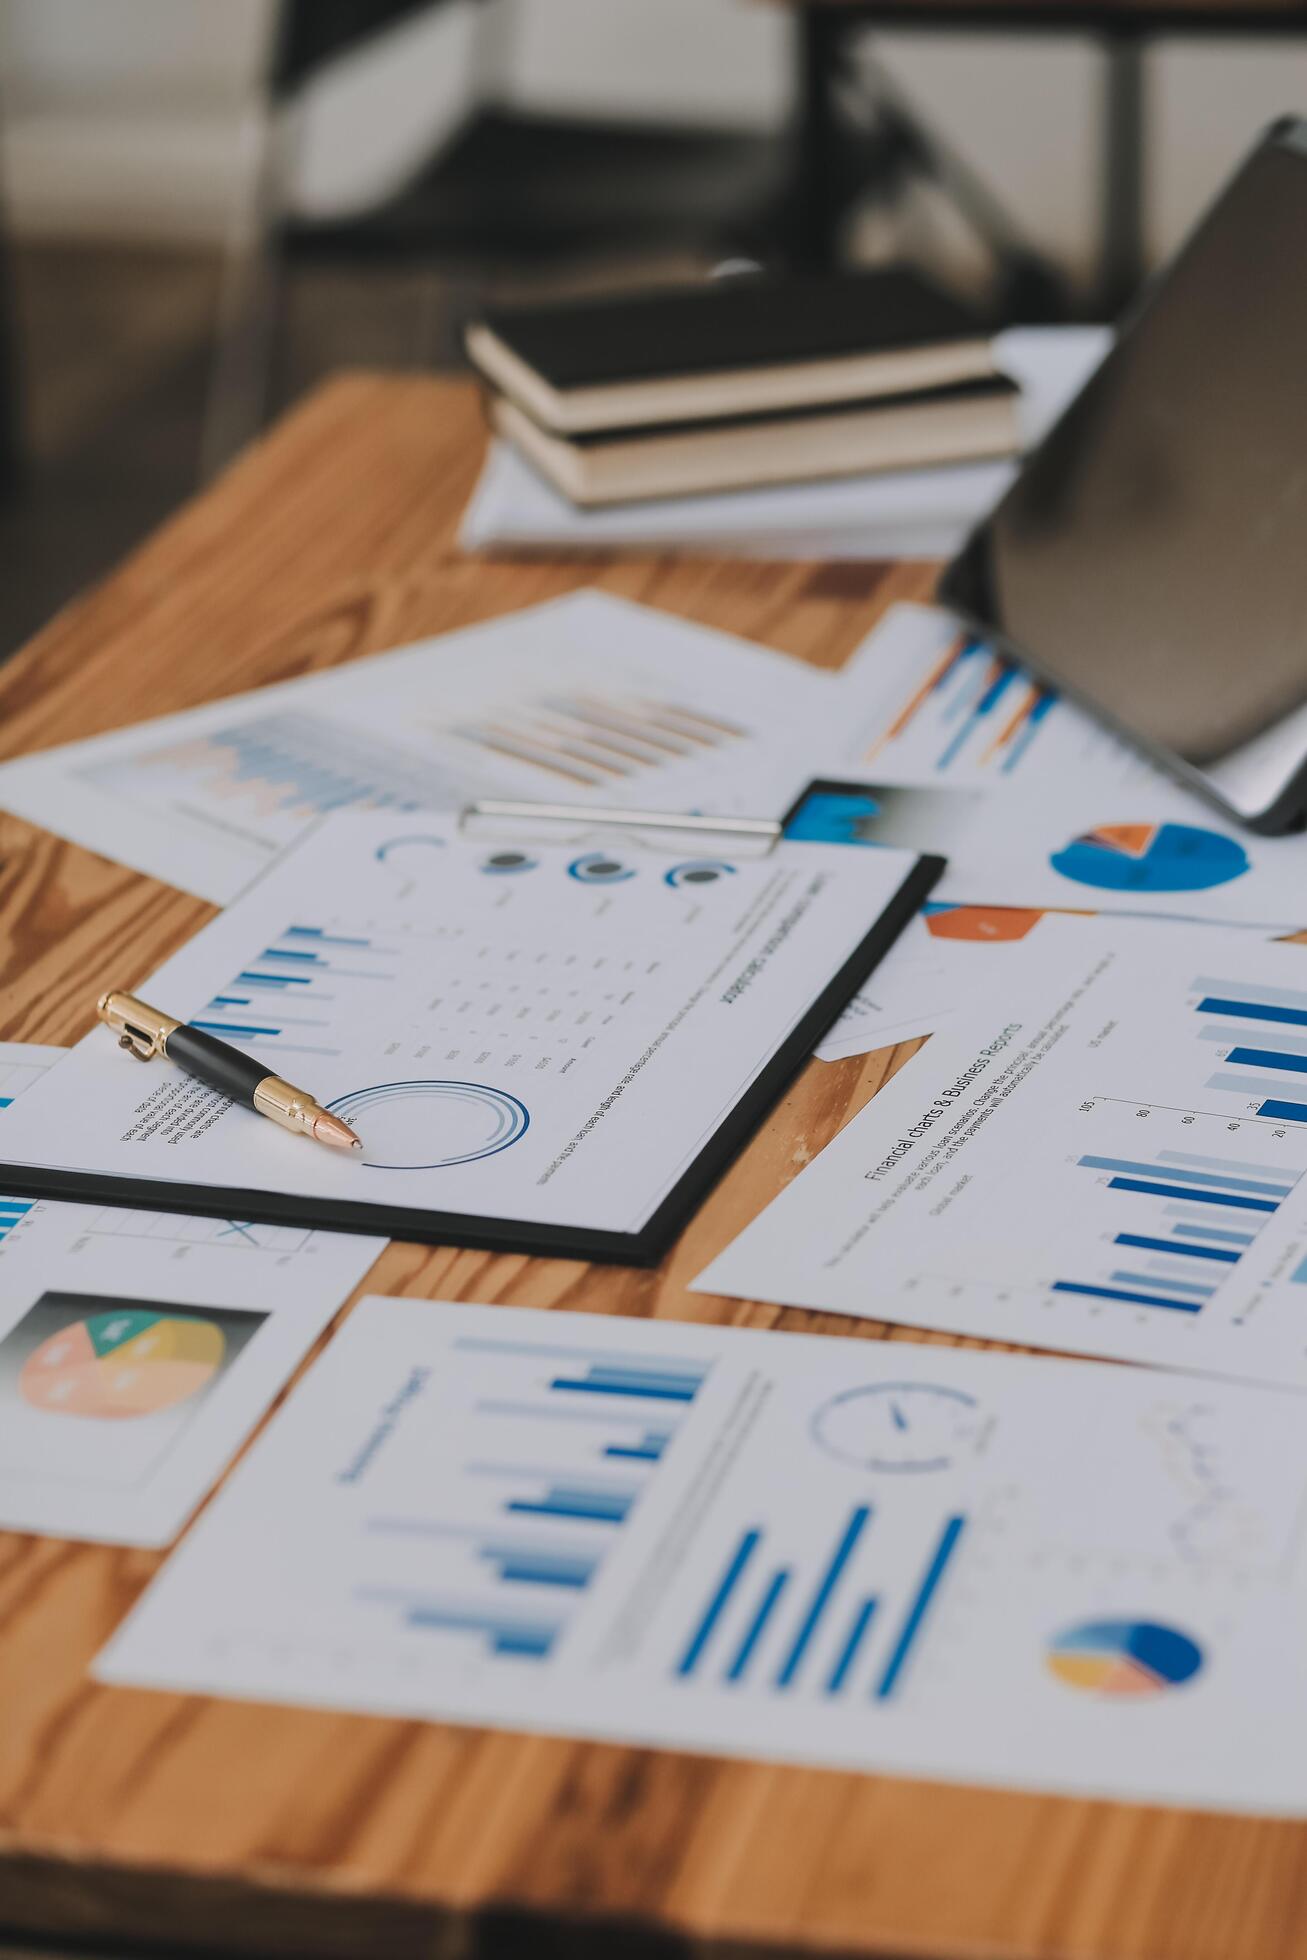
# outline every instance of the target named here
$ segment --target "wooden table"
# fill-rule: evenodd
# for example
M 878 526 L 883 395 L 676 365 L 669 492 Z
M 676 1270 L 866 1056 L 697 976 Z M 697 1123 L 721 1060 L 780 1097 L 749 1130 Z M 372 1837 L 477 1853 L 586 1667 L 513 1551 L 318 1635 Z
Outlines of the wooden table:
M 236 1952 L 457 1956 L 512 1954 L 1002 1956 L 1056 1960 L 1285 1960 L 1307 1955 L 1307 1831 L 1295 1825 L 1034 1797 L 101 1687 L 87 1679 L 88 1664 L 161 1562 L 157 1554 L 0 1535 L 0 1930 Z M 354 376 L 327 386 L 93 593 L 65 612 L 0 675 L 0 753 L 12 754 L 342 661 L 593 584 L 831 667 L 840 665 L 889 602 L 929 590 L 923 570 L 741 563 L 642 555 L 470 562 L 454 548 L 455 523 L 477 472 L 482 437 L 471 391 L 461 384 Z M 891 1074 L 908 1050 L 808 1069 L 658 1270 L 646 1272 L 393 1244 L 364 1288 L 412 1298 L 449 1297 L 897 1338 L 880 1326 L 686 1294 L 686 1284 Z M 8 817 L 0 817 L 3 1036 L 68 1043 L 88 1028 L 89 977 L 109 968 L 135 983 L 208 919 L 212 908 Z

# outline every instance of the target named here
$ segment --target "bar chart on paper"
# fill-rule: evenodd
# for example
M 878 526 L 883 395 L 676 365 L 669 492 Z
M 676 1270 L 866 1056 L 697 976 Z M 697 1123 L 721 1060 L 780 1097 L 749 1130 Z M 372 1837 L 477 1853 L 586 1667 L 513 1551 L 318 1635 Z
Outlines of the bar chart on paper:
M 961 1513 L 948 1515 L 923 1539 L 913 1576 L 903 1581 L 900 1554 L 887 1587 L 878 1578 L 875 1508 L 862 1502 L 831 1524 L 825 1549 L 815 1519 L 800 1554 L 793 1547 L 777 1562 L 770 1551 L 768 1522 L 752 1521 L 726 1549 L 720 1568 L 674 1662 L 674 1679 L 716 1687 L 746 1685 L 768 1694 L 894 1700 L 905 1687 L 966 1534 L 969 1520 Z
M 77 774 L 86 785 L 104 797 L 129 803 L 233 850 L 256 872 L 321 817 L 339 810 L 410 812 L 456 809 L 481 792 L 518 788 L 608 792 L 675 769 L 700 766 L 750 739 L 745 724 L 687 701 L 634 690 L 516 691 L 511 698 L 461 719 L 439 711 L 443 704 L 434 683 L 416 690 L 410 682 L 399 697 L 374 701 L 362 717 L 293 708 L 247 715 L 196 734 L 91 763 Z M 411 733 L 404 738 L 368 730 L 365 715 L 378 713 Z
M 0 1247 L 4 1244 L 24 1223 L 36 1208 L 35 1201 L 4 1196 L 0 1196 Z
M 894 709 L 880 711 L 876 731 L 864 741 L 858 760 L 894 771 L 903 768 L 940 777 L 1012 776 L 1032 753 L 1059 700 L 1055 692 L 1035 682 L 981 640 L 963 635 L 952 638 L 922 681 L 913 685 Z
M 333 718 L 288 709 L 219 726 L 202 735 L 91 765 L 85 772 L 87 782 L 99 790 L 154 809 L 171 820 L 202 823 L 248 841 L 254 866 L 295 841 L 309 823 L 337 809 L 410 811 L 457 806 L 468 787 L 454 771 Z
M 341 1052 L 336 1030 L 357 1016 L 366 1017 L 381 1006 L 386 989 L 394 984 L 399 970 L 396 949 L 369 935 L 314 925 L 292 924 L 265 946 L 258 948 L 194 1019 L 194 1026 L 236 1046 L 249 1046 L 266 1053 L 336 1055 Z
M 1081 1102 L 1075 1134 L 1083 1141 L 1058 1174 L 1067 1203 L 1060 1211 L 1061 1229 L 1080 1250 L 1048 1285 L 1059 1299 L 1112 1304 L 1175 1317 L 1202 1315 L 1233 1281 L 1242 1280 L 1265 1233 L 1288 1222 L 1296 1226 L 1295 1203 L 1307 1193 L 1307 992 L 1200 974 L 1190 980 L 1185 1002 L 1166 1033 L 1190 1103 L 1098 1095 Z M 1307 1285 L 1307 1259 L 1299 1259 L 1286 1277 Z
M 1084 1109 L 1092 1129 L 1104 1125 L 1115 1139 L 1125 1130 L 1133 1149 L 1126 1155 L 1112 1148 L 1083 1150 L 1074 1160 L 1071 1177 L 1079 1206 L 1077 1239 L 1093 1243 L 1095 1269 L 1053 1279 L 1052 1293 L 1176 1314 L 1198 1315 L 1235 1273 L 1266 1227 L 1293 1197 L 1303 1177 L 1300 1171 L 1232 1154 L 1229 1126 L 1208 1116 L 1155 1109 L 1122 1119 L 1119 1107 L 1105 1099 Z M 1183 1147 L 1157 1147 L 1159 1129 Z M 1135 1141 L 1147 1125 L 1148 1144 Z
M 1200 976 L 1192 982 L 1191 1009 L 1198 1017 L 1197 1037 L 1208 1046 L 1209 1059 L 1222 1065 L 1206 1077 L 1204 1086 L 1215 1097 L 1215 1106 L 1277 1128 L 1287 1125 L 1307 1125 L 1307 991 L 1251 985 L 1239 981 Z
M 353 1593 L 354 1605 L 393 1630 L 463 1646 L 488 1661 L 545 1661 L 555 1652 L 659 1469 L 708 1375 L 709 1363 L 688 1358 L 641 1356 L 568 1344 L 462 1336 L 452 1342 L 447 1390 L 465 1412 L 457 1455 L 418 1453 L 406 1460 L 413 1475 L 395 1469 L 359 1521 L 362 1544 L 356 1564 L 370 1575 Z

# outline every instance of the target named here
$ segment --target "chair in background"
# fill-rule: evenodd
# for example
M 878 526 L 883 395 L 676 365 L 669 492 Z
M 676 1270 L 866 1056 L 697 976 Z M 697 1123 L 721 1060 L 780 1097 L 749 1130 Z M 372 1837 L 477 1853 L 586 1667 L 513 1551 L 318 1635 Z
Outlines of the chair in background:
M 798 234 L 809 257 L 827 263 L 837 257 L 844 218 L 855 201 L 878 189 L 893 188 L 904 173 L 934 176 L 954 195 L 993 242 L 1011 294 L 1006 310 L 1022 313 L 1010 299 L 1038 300 L 1046 269 L 1022 250 L 994 204 L 940 141 L 893 100 L 883 104 L 876 140 L 868 141 L 847 111 L 860 86 L 855 44 L 869 28 L 896 27 L 918 30 L 1088 34 L 1099 42 L 1105 57 L 1101 263 L 1093 312 L 1111 319 L 1133 298 L 1144 278 L 1143 196 L 1145 129 L 1143 58 L 1148 42 L 1162 35 L 1242 36 L 1307 34 L 1307 0 L 783 0 L 797 12 L 801 112 L 795 188 Z
M 275 338 L 279 272 L 293 263 L 442 266 L 468 287 L 470 304 L 480 283 L 500 275 L 577 264 L 594 257 L 676 251 L 726 255 L 751 236 L 752 217 L 784 175 L 783 145 L 773 138 L 732 131 L 533 114 L 496 103 L 491 83 L 452 135 L 434 139 L 432 155 L 399 192 L 362 215 L 321 221 L 297 216 L 289 206 L 283 159 L 270 141 L 259 223 L 232 265 L 204 451 L 211 470 L 252 436 L 262 420 Z M 406 18 L 436 10 L 445 0 L 284 0 L 267 82 L 266 117 L 271 126 L 325 67 Z

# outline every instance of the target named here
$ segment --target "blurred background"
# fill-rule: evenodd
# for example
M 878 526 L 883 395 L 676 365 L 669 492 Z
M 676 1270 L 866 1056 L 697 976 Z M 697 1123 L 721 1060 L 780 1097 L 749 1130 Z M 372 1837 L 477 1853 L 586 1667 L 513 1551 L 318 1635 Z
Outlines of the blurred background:
M 1243 8 L 1204 0 L 1207 18 L 1145 39 L 1119 19 L 1123 1 L 946 0 L 806 8 L 783 0 L 0 0 L 0 656 L 11 650 L 297 397 L 341 365 L 457 367 L 461 322 L 490 299 L 695 278 L 734 258 L 774 265 L 911 256 L 980 298 L 998 319 L 1096 318 L 1114 310 L 1179 235 L 1262 125 L 1307 96 L 1307 48 L 1284 0 Z

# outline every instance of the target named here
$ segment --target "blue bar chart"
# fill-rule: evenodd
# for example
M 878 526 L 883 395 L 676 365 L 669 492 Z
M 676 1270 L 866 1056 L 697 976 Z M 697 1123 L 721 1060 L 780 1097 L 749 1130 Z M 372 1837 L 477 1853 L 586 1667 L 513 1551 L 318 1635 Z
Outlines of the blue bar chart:
M 456 1458 L 443 1465 L 429 1501 L 367 1512 L 360 1525 L 372 1577 L 354 1596 L 406 1631 L 471 1645 L 483 1658 L 534 1663 L 552 1656 L 675 1442 L 679 1427 L 708 1377 L 709 1363 L 672 1356 L 653 1360 L 575 1344 L 462 1337 L 451 1343 L 461 1406 L 469 1412 Z
M 885 718 L 862 760 L 870 761 L 894 756 L 905 747 L 921 757 L 937 776 L 956 776 L 967 771 L 1013 775 L 1035 745 L 1059 698 L 1000 656 L 982 640 L 965 637 L 954 641 L 923 685 L 917 686 L 900 708 Z
M 3 1196 L 0 1200 L 0 1242 L 1 1244 L 33 1209 L 33 1202 Z
M 909 1582 L 866 1589 L 863 1574 L 877 1565 L 874 1507 L 859 1503 L 843 1517 L 824 1555 L 806 1571 L 792 1554 L 775 1565 L 768 1558 L 768 1525 L 761 1519 L 748 1525 L 727 1549 L 696 1617 L 673 1661 L 675 1679 L 733 1686 L 747 1682 L 764 1692 L 829 1697 L 849 1694 L 886 1702 L 904 1687 L 968 1522 L 962 1514 L 949 1515 L 923 1553 L 919 1573 Z
M 194 1021 L 195 1026 L 237 1046 L 252 1044 L 261 1050 L 328 1055 L 342 1052 L 332 1037 L 334 1029 L 377 998 L 397 978 L 396 956 L 383 944 L 363 935 L 331 932 L 321 927 L 295 924 L 261 950 L 208 1003 Z
M 1207 1090 L 1237 1100 L 1241 1114 L 1280 1124 L 1307 1124 L 1307 992 L 1259 986 L 1219 978 L 1199 977 L 1191 985 L 1197 997 L 1195 1011 L 1201 1018 L 1198 1039 L 1213 1044 L 1222 1068 L 1205 1078 Z
M 344 808 L 406 811 L 446 806 L 460 787 L 449 772 L 335 719 L 286 711 L 218 728 L 196 739 L 133 755 L 87 771 L 90 779 L 110 787 L 131 782 L 138 793 L 153 786 L 158 797 L 215 798 L 243 820 L 268 825 L 281 816 L 306 820 Z
M 1198 1314 L 1297 1187 L 1299 1174 L 1195 1152 L 1165 1149 L 1135 1158 L 1089 1153 L 1077 1157 L 1076 1165 L 1094 1181 L 1101 1195 L 1096 1217 L 1107 1225 L 1107 1265 L 1099 1275 L 1054 1280 L 1052 1292 L 1176 1313 Z

